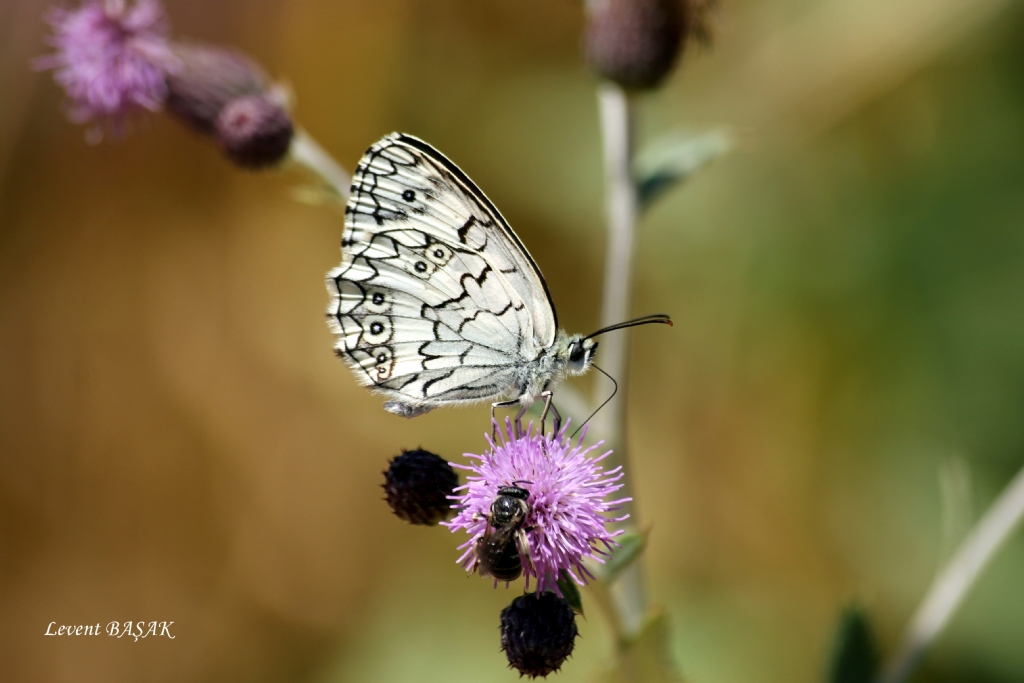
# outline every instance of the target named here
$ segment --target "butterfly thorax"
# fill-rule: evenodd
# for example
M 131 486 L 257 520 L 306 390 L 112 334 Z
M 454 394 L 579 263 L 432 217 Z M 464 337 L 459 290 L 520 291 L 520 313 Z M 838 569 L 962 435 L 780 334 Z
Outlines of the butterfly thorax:
M 555 389 L 567 376 L 574 376 L 586 373 L 590 368 L 597 343 L 578 334 L 570 335 L 560 328 L 554 342 L 550 347 L 540 350 L 535 359 L 525 363 L 520 367 L 515 388 L 518 394 L 509 398 L 517 399 L 524 404 L 529 404 L 539 399 L 542 392 Z

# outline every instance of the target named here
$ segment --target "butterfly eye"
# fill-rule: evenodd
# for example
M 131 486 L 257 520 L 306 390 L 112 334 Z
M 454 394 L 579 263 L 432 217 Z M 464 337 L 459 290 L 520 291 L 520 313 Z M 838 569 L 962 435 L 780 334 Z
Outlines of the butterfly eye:
M 579 342 L 574 342 L 571 346 L 569 356 L 570 362 L 574 364 L 582 364 L 585 358 L 586 352 L 581 343 Z

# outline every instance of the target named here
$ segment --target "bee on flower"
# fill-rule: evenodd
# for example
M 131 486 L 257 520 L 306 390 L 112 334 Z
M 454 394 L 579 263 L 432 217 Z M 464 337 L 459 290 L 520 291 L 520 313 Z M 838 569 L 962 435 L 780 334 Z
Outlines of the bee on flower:
M 587 557 L 598 560 L 615 546 L 614 538 L 624 532 L 608 530 L 609 524 L 622 521 L 628 516 L 610 516 L 629 498 L 612 499 L 612 494 L 622 488 L 622 467 L 607 470 L 600 464 L 612 451 L 589 457 L 601 444 L 585 447 L 582 434 L 575 443 L 566 434 L 567 425 L 556 433 L 541 434 L 531 427 L 519 436 L 508 419 L 496 442 L 488 438 L 489 448 L 483 455 L 467 454 L 474 462 L 468 466 L 452 465 L 468 471 L 467 483 L 456 489 L 452 506 L 458 512 L 450 522 L 441 522 L 453 532 L 464 531 L 471 537 L 458 548 L 464 552 L 458 561 L 465 569 L 507 581 L 517 578 L 521 570 L 529 586 L 532 576 L 538 591 L 558 591 L 557 582 L 565 573 L 581 586 L 592 577 L 581 562 Z

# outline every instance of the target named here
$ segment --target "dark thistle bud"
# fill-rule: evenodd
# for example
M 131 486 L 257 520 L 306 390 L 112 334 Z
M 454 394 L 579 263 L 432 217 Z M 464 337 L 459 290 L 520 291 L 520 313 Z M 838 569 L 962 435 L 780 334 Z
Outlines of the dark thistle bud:
M 578 634 L 574 611 L 564 599 L 551 592 L 525 594 L 516 598 L 501 612 L 501 643 L 509 662 L 510 667 L 529 677 L 545 676 L 558 670 L 573 651 L 575 638 Z
M 216 137 L 226 155 L 236 163 L 247 168 L 256 169 L 276 164 L 287 154 L 294 131 L 291 119 L 281 104 L 265 95 L 252 95 L 231 100 L 221 111 L 216 121 Z
M 212 136 L 216 134 L 216 121 L 223 107 L 232 100 L 240 97 L 265 93 L 268 89 L 268 79 L 258 65 L 240 52 L 213 46 L 174 43 L 172 47 L 173 54 L 179 59 L 179 66 L 174 74 L 167 78 L 168 94 L 167 107 L 184 122 L 203 134 Z
M 704 42 L 708 41 L 708 14 L 714 0 L 588 0 L 588 18 L 585 40 L 587 58 L 592 68 L 603 77 L 629 89 L 647 89 L 657 87 L 672 70 L 688 39 L 694 37 Z
M 384 489 L 387 503 L 398 517 L 413 524 L 434 525 L 446 518 L 451 511 L 450 497 L 458 485 L 458 478 L 448 461 L 421 448 L 402 452 L 391 461 L 385 475 Z
M 276 164 L 287 154 L 294 131 L 292 121 L 285 107 L 284 97 L 270 83 L 265 74 L 255 62 L 237 51 L 212 46 L 175 44 L 173 50 L 181 65 L 167 80 L 168 92 L 167 108 L 196 131 L 215 138 L 230 159 L 242 166 L 254 169 Z

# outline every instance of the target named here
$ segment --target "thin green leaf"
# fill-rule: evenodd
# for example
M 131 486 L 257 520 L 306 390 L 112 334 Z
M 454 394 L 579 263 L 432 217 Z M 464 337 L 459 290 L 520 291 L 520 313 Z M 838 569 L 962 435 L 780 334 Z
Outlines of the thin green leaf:
M 558 587 L 561 592 L 563 597 L 577 614 L 585 617 L 582 602 L 582 598 L 578 586 L 572 579 L 564 569 L 563 569 L 557 582 Z
M 732 148 L 734 138 L 722 128 L 697 135 L 686 135 L 677 132 L 666 136 L 641 153 L 636 162 L 635 173 L 641 209 L 646 210 L 658 198 L 673 187 L 685 181 L 706 165 Z
M 878 662 L 877 650 L 867 614 L 858 606 L 850 606 L 841 614 L 834 641 L 827 679 L 828 683 L 872 683 L 877 672 Z
M 648 532 L 628 531 L 617 539 L 619 547 L 613 549 L 603 565 L 596 572 L 600 580 L 611 581 L 623 570 L 638 558 L 646 547 Z

